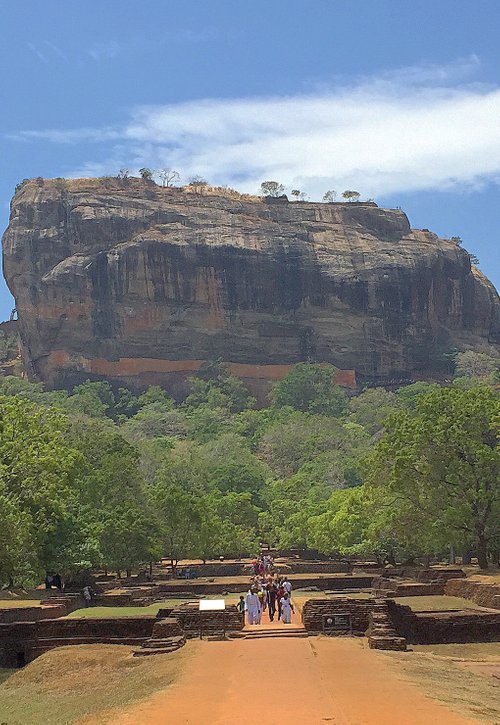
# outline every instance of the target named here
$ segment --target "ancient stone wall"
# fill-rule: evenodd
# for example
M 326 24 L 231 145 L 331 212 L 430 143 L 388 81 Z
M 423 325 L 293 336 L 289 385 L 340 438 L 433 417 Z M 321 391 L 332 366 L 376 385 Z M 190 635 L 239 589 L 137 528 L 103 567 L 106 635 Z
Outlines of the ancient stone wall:
M 444 581 L 437 581 L 425 583 L 406 581 L 402 581 L 397 579 L 382 577 L 374 577 L 372 584 L 372 593 L 379 596 L 392 597 L 421 596 L 429 596 L 442 595 L 446 586 Z
M 359 599 L 335 597 L 330 599 L 311 599 L 307 600 L 302 609 L 302 621 L 307 632 L 323 632 L 323 617 L 348 612 L 351 616 L 353 631 L 358 634 L 364 634 L 367 630 L 369 625 L 370 613 L 375 606 L 375 599 Z
M 404 606 L 388 600 L 389 612 L 395 627 L 399 635 L 406 638 L 408 642 L 418 644 L 460 643 L 465 642 L 488 641 L 495 641 L 500 640 L 500 614 L 476 610 L 467 610 L 456 612 L 413 612 L 410 607 Z
M 195 579 L 184 582 L 180 581 L 158 584 L 156 588 L 160 595 L 174 594 L 191 596 L 196 595 L 232 593 L 241 593 L 249 589 L 250 583 L 250 576 L 248 579 L 232 580 L 221 582 L 203 582 Z M 363 589 L 370 589 L 372 581 L 371 575 L 351 575 L 335 574 L 320 576 L 308 576 L 292 573 L 289 577 L 294 590 L 306 588 L 337 591 Z
M 486 583 L 462 579 L 456 579 L 447 582 L 445 588 L 445 594 L 464 598 L 470 600 L 483 607 L 500 609 L 500 584 Z
M 152 616 L 143 617 L 103 618 L 85 618 L 42 620 L 34 622 L 17 622 L 10 624 L 0 624 L 0 666 L 15 666 L 30 661 L 44 652 L 58 646 L 105 643 L 112 644 L 140 644 L 146 639 L 151 637 L 156 618 Z
M 323 574 L 348 573 L 352 572 L 352 566 L 347 562 L 338 562 L 334 561 L 318 562 L 290 561 L 286 563 L 286 565 L 277 563 L 276 567 L 281 573 L 294 574 L 299 574 L 303 573 L 308 574 L 316 573 Z
M 383 599 L 377 599 L 369 615 L 369 625 L 367 633 L 368 637 L 369 647 L 373 649 L 404 651 L 406 650 L 406 639 L 398 635 L 393 622 L 388 605 L 387 600 Z
M 185 604 L 175 608 L 171 612 L 171 616 L 177 619 L 187 638 L 223 631 L 230 632 L 243 630 L 244 623 L 240 613 L 235 605 L 228 605 L 225 610 L 207 611 L 200 611 L 197 604 Z

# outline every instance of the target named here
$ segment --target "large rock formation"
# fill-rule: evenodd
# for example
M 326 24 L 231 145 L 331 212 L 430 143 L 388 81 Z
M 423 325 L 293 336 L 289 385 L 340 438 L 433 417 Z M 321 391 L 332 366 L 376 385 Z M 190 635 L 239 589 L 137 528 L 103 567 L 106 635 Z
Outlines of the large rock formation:
M 466 251 L 426 230 L 412 230 L 403 211 L 382 209 L 371 203 L 290 203 L 285 199 L 262 199 L 219 190 L 161 188 L 140 180 L 37 180 L 26 183 L 13 198 L 10 225 L 3 238 L 4 272 L 18 309 L 20 335 L 28 374 L 53 386 L 68 386 L 87 378 L 107 377 L 142 386 L 155 382 L 167 385 L 198 368 L 202 360 L 219 358 L 232 363 L 232 370 L 246 378 L 278 379 L 290 364 L 305 360 L 332 363 L 341 369 L 353 369 L 361 379 L 412 378 L 439 372 L 443 354 L 454 348 L 500 352 L 500 300 L 492 284 L 470 262 Z

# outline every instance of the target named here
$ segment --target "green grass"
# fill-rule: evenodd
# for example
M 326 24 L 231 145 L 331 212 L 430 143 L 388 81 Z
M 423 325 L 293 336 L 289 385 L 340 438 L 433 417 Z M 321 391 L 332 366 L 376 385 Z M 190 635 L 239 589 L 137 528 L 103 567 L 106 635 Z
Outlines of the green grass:
M 0 685 L 0 724 L 5 725 L 69 725 L 87 716 L 135 702 L 167 687 L 175 681 L 187 661 L 197 649 L 197 643 L 188 642 L 186 646 L 174 653 L 143 658 L 132 658 L 130 647 L 115 645 L 84 645 L 58 648 L 46 653 L 21 670 L 17 670 Z
M 394 599 L 397 603 L 411 607 L 415 611 L 441 611 L 450 610 L 479 609 L 478 605 L 469 600 L 457 597 L 444 595 L 438 595 L 434 596 L 422 596 L 400 597 Z
M 32 607 L 36 607 L 44 603 L 50 603 L 50 601 L 45 602 L 40 600 L 34 599 L 26 599 L 22 600 L 0 600 L 0 609 L 21 608 Z
M 103 606 L 89 607 L 76 610 L 69 614 L 66 618 L 76 618 L 80 617 L 91 618 L 106 618 L 147 616 L 156 615 L 159 609 L 176 607 L 184 602 L 193 601 L 198 601 L 198 597 L 168 599 L 146 606 L 135 607 L 131 606 L 117 606 L 111 607 Z M 205 598 L 211 599 L 224 598 L 227 603 L 236 603 L 239 598 L 239 594 L 230 594 L 225 596 L 211 595 Z

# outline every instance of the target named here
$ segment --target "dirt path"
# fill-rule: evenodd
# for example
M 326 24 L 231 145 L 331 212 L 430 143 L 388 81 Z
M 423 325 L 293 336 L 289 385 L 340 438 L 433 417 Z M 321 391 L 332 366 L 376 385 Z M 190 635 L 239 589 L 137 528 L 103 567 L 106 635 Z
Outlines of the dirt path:
M 203 642 L 175 685 L 124 711 L 111 713 L 91 722 L 101 725 L 253 725 L 263 718 L 267 725 L 280 725 L 284 722 L 305 724 L 362 725 L 471 725 L 476 722 L 456 714 L 429 698 L 420 689 L 398 679 L 379 654 L 369 650 L 360 640 L 334 638 L 299 638 L 239 640 L 224 642 Z

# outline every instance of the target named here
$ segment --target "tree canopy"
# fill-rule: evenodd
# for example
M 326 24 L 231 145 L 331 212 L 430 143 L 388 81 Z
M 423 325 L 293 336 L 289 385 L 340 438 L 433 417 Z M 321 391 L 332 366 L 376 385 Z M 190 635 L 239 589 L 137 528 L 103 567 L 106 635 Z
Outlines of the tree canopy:
M 185 394 L 176 401 L 156 385 L 138 393 L 104 382 L 84 382 L 70 391 L 45 392 L 41 385 L 14 378 L 0 378 L 0 586 L 28 585 L 39 581 L 45 571 L 57 571 L 68 579 L 95 567 L 124 572 L 165 555 L 176 565 L 179 558 L 251 555 L 262 539 L 279 546 L 310 546 L 329 555 L 358 554 L 390 561 L 445 552 L 448 547 L 475 552 L 482 567 L 500 553 L 499 433 L 498 360 L 478 353 L 456 355 L 456 379 L 446 386 L 419 381 L 392 391 L 379 387 L 349 394 L 334 383 L 335 367 L 299 362 L 269 393 L 269 404 L 257 403 L 242 381 L 232 376 L 220 361 L 207 362 L 189 382 Z

